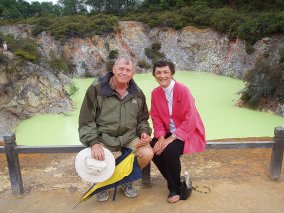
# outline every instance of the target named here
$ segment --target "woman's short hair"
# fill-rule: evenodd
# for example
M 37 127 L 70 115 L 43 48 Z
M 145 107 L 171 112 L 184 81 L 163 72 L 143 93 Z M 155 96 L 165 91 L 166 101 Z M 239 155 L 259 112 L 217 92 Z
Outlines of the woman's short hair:
M 175 73 L 175 65 L 171 60 L 164 58 L 160 58 L 162 59 L 159 59 L 154 63 L 153 68 L 152 75 L 155 76 L 155 69 L 158 67 L 163 67 L 168 66 L 170 69 L 172 75 L 176 74 Z

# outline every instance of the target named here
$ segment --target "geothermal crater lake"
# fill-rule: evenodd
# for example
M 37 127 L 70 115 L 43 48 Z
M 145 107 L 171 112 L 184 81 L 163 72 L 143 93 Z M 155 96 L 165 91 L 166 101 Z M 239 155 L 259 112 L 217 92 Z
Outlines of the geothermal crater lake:
M 274 133 L 274 127 L 279 126 L 284 126 L 284 118 L 265 112 L 260 112 L 248 109 L 235 107 L 235 103 L 239 98 L 238 92 L 244 88 L 244 82 L 227 77 L 220 76 L 208 73 L 198 72 L 177 72 L 175 76 L 176 80 L 187 85 L 190 89 L 195 99 L 197 107 L 204 122 L 206 130 L 207 140 L 227 138 L 260 137 L 272 137 Z M 84 95 L 87 88 L 92 83 L 93 79 L 73 79 L 75 85 L 81 89 L 72 97 L 74 104 L 74 111 L 63 114 L 50 114 L 38 115 L 20 122 L 16 129 L 17 143 L 21 145 L 65 145 L 80 144 L 78 136 L 78 118 L 79 112 Z M 150 98 L 152 89 L 159 86 L 150 73 L 146 74 L 135 74 L 135 80 L 139 86 L 144 92 L 147 98 L 148 107 L 150 107 Z

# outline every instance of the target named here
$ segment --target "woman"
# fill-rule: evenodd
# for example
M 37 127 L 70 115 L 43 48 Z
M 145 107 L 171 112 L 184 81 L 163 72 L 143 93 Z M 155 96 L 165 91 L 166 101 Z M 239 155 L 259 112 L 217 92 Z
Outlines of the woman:
M 188 154 L 194 152 L 203 152 L 205 148 L 205 129 L 199 114 L 196 108 L 194 99 L 186 86 L 177 82 L 173 79 L 175 72 L 175 65 L 170 61 L 166 59 L 160 59 L 154 64 L 153 71 L 153 75 L 159 84 L 159 86 L 152 91 L 151 107 L 150 114 L 153 122 L 154 132 L 154 137 L 151 143 L 155 155 L 154 156 L 153 161 L 156 165 L 161 173 L 167 181 L 167 185 L 170 192 L 168 196 L 168 203 L 177 203 L 180 199 L 180 175 L 181 169 L 180 156 L 183 154 Z

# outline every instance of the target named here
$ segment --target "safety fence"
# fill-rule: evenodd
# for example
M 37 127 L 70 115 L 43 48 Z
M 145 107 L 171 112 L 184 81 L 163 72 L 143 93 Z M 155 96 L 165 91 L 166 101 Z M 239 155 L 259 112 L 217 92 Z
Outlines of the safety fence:
M 5 153 L 7 161 L 12 191 L 15 194 L 22 194 L 24 191 L 21 172 L 19 159 L 18 155 L 21 154 L 49 153 L 77 153 L 85 147 L 82 145 L 54 146 L 27 146 L 17 145 L 16 140 L 15 134 L 11 134 L 3 137 L 4 146 L 0 146 L 0 153 Z M 206 149 L 236 149 L 259 148 L 271 148 L 272 150 L 270 165 L 269 174 L 272 180 L 276 180 L 280 179 L 283 158 L 284 142 L 284 128 L 280 127 L 276 127 L 274 130 L 274 136 L 273 141 L 235 141 L 225 142 L 221 141 L 207 142 Z M 151 182 L 150 177 L 150 165 L 142 170 L 142 184 L 149 187 Z M 1 136 L 0 139 L 1 142 Z

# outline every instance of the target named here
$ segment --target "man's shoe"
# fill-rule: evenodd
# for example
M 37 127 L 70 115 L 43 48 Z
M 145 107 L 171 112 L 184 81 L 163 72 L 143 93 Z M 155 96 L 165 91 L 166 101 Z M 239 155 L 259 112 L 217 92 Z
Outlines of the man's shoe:
M 131 182 L 121 185 L 121 189 L 122 189 L 126 197 L 131 198 L 137 197 L 138 196 L 138 192 L 134 187 L 132 183 L 133 182 Z
M 104 190 L 106 191 L 103 191 L 97 194 L 96 196 L 96 200 L 100 202 L 103 202 L 108 200 L 109 198 L 109 194 L 108 190 Z

